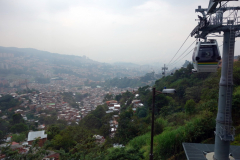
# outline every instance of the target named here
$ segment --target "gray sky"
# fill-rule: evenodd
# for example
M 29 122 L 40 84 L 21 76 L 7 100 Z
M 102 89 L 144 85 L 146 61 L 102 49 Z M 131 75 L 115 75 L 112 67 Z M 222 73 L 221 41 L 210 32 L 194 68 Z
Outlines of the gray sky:
M 102 62 L 108 63 L 121 61 L 137 63 L 139 64 L 156 62 L 163 63 L 168 63 L 197 23 L 196 19 L 199 14 L 194 12 L 198 5 L 207 8 L 209 0 L 108 0 L 0 0 L 0 46 L 26 48 L 33 48 L 46 51 L 63 54 L 79 55 L 81 56 L 85 55 L 91 59 Z M 196 39 L 190 37 L 179 54 L 181 53 Z M 240 50 L 240 43 L 237 38 L 235 55 L 238 55 Z M 234 3 L 240 5 L 239 2 L 229 2 L 230 4 Z M 190 60 L 191 54 L 185 58 Z M 220 39 L 218 44 L 222 44 L 222 39 Z

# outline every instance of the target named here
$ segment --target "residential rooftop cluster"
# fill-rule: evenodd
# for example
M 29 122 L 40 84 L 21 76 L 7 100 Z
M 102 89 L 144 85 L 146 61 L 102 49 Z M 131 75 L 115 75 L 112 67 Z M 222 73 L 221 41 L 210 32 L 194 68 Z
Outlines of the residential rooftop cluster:
M 118 123 L 119 115 L 121 114 L 120 109 L 121 109 L 121 105 L 115 100 L 109 100 L 111 101 L 106 101 L 107 107 L 108 105 L 108 110 L 106 112 L 107 114 L 112 113 L 114 113 L 111 120 L 109 122 L 111 132 L 110 137 L 114 137 L 114 136 L 116 132 L 118 127 Z M 137 93 L 135 96 L 135 100 L 132 101 L 132 108 L 133 112 L 136 112 L 136 109 L 139 107 L 143 107 L 144 105 L 140 102 L 142 101 L 137 99 L 139 95 Z

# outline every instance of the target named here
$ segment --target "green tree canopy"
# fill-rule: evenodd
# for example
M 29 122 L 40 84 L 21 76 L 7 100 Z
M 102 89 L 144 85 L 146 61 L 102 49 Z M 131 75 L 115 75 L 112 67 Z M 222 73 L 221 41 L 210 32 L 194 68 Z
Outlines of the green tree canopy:
M 194 100 L 192 99 L 191 99 L 187 101 L 184 107 L 185 108 L 185 112 L 188 114 L 192 114 L 195 113 L 196 109 L 194 108 L 196 108 L 196 104 Z

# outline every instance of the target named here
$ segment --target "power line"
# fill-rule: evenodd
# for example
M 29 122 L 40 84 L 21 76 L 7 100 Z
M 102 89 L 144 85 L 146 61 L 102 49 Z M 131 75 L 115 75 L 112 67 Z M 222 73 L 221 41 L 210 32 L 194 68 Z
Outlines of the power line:
M 172 65 L 170 64 L 180 50 L 183 46 L 189 37 L 191 35 L 189 35 L 181 46 L 175 54 L 168 64 L 169 66 L 169 64 Z M 179 58 L 185 53 L 189 48 L 196 40 L 182 53 L 182 55 L 180 55 L 173 63 L 173 65 L 175 61 L 176 62 L 178 59 Z M 217 12 L 219 10 L 228 3 L 228 1 L 222 5 L 221 4 L 220 2 L 220 7 L 215 11 Z M 206 16 L 209 16 L 205 18 L 207 18 L 210 16 L 208 15 Z M 228 16 L 229 17 L 232 13 Z M 183 59 L 185 57 L 184 55 Z
M 176 55 L 185 43 L 190 36 L 189 34 L 188 36 L 184 42 L 175 54 L 168 64 L 173 60 Z
M 195 43 L 197 39 L 193 41 L 193 42 L 182 54 L 173 62 L 171 63 L 173 64 L 181 57 L 183 56 L 185 52 L 187 52 L 188 49 Z M 171 65 L 171 64 L 170 63 L 170 65 Z
M 178 63 L 184 58 L 192 52 L 194 48 L 192 48 L 187 54 L 178 61 L 177 62 L 170 65 L 170 66 L 174 65 Z M 218 47 L 222 47 L 224 45 L 222 44 Z
M 188 54 L 192 52 L 194 48 L 192 48 L 187 54 L 178 61 L 176 63 L 172 64 L 171 65 L 171 66 L 177 64 L 178 63 L 184 58 L 188 55 L 190 55 Z
M 214 12 L 216 12 L 227 4 L 229 1 L 228 1 L 224 4 L 222 6 L 220 2 L 220 7 Z
M 183 46 L 189 37 L 191 35 L 189 35 L 181 46 L 175 54 L 168 64 L 170 66 L 171 66 L 178 63 L 190 53 L 191 53 L 191 52 L 194 48 L 189 51 L 186 55 L 179 60 L 178 60 L 182 55 L 183 57 L 183 55 L 192 45 L 196 40 L 180 55 L 177 59 L 173 62 L 172 61 L 180 50 Z M 222 6 L 220 2 L 220 6 L 218 9 L 217 8 L 215 12 L 216 12 L 226 5 L 228 2 L 229 1 L 225 2 Z M 209 18 L 211 16 L 209 15 L 208 14 L 206 18 Z M 228 16 L 229 17 L 233 12 Z M 171 62 L 173 63 L 171 64 L 170 65 Z M 219 47 L 221 47 L 220 45 Z

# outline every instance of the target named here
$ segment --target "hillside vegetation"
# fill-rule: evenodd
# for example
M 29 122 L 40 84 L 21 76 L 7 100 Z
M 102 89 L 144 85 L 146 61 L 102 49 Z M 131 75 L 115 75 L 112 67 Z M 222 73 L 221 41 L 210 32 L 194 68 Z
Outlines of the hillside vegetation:
M 137 160 L 141 159 L 145 160 L 149 160 L 150 146 L 151 114 L 152 96 L 151 87 L 145 86 L 139 88 L 136 93 L 126 92 L 120 95 L 116 95 L 115 99 L 121 104 L 121 108 L 118 121 L 118 127 L 114 137 L 110 137 L 110 130 L 109 121 L 115 113 L 106 114 L 107 106 L 105 105 L 99 106 L 80 121 L 79 125 L 68 126 L 61 128 L 57 125 L 52 124 L 48 126 L 47 133 L 52 137 L 48 137 L 48 142 L 44 148 L 57 151 L 56 152 L 60 153 L 61 159 L 111 160 L 123 160 L 127 159 L 132 160 Z M 154 87 L 160 92 L 164 87 L 177 89 L 177 94 L 170 95 L 160 94 L 156 95 L 155 116 L 154 145 L 154 159 L 159 160 L 186 159 L 181 142 L 206 143 L 214 143 L 214 139 L 215 121 L 217 112 L 219 84 L 221 69 L 214 73 L 204 73 L 192 74 L 190 70 L 194 67 L 190 63 L 186 68 L 182 68 L 176 71 L 173 76 L 167 76 L 156 81 Z M 233 80 L 234 78 L 233 106 L 233 124 L 236 129 L 235 141 L 231 145 L 240 145 L 240 121 L 238 117 L 240 104 L 240 61 L 234 63 Z M 136 99 L 135 96 L 137 92 L 144 106 L 133 112 L 132 107 L 132 100 Z M 103 135 L 106 139 L 105 143 L 97 146 L 93 137 L 94 134 L 98 134 Z M 126 147 L 112 147 L 116 143 L 124 145 Z M 6 149 L 3 153 L 9 153 Z M 14 158 L 14 153 L 10 155 Z

